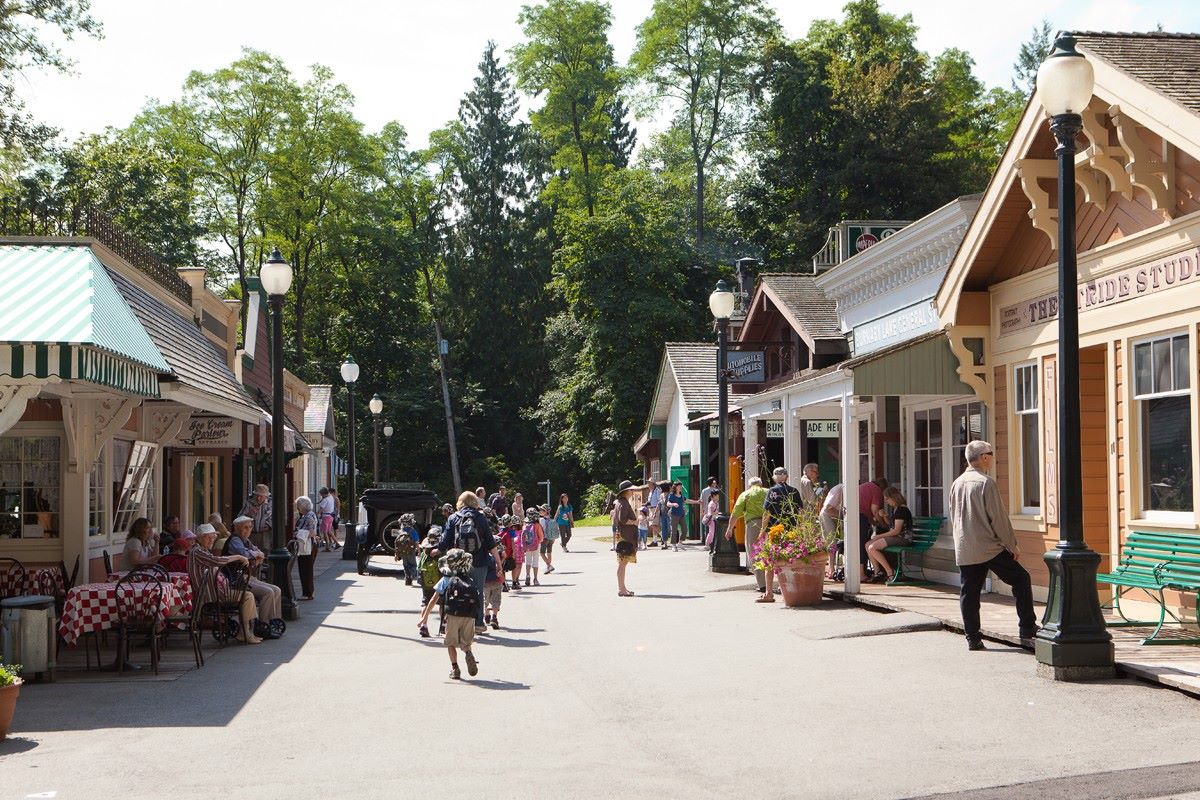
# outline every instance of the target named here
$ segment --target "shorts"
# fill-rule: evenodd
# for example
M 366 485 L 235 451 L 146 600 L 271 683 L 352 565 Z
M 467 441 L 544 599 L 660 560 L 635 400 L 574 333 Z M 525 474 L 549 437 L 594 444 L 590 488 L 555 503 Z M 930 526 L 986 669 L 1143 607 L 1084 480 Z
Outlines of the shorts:
M 881 538 L 884 540 L 884 547 L 899 546 L 906 546 L 911 545 L 913 541 L 911 536 L 902 534 L 900 535 L 889 535 Z
M 333 515 L 324 514 L 321 516 L 320 527 L 320 532 L 323 534 L 327 534 L 332 533 L 334 520 Z
M 486 606 L 494 610 L 499 609 L 502 599 L 503 592 L 502 588 L 504 584 L 498 581 L 485 584 L 484 598 Z
M 617 554 L 618 563 L 635 564 L 637 563 L 637 551 L 635 550 L 627 555 Z
M 524 554 L 524 564 L 528 567 L 536 567 L 539 563 L 539 552 L 535 550 Z
M 446 615 L 445 619 L 446 629 L 443 642 L 446 647 L 470 649 L 475 635 L 475 617 L 463 617 Z
M 539 549 L 542 555 L 548 556 L 552 554 L 553 547 L 555 540 L 553 539 L 547 539 L 542 542 Z

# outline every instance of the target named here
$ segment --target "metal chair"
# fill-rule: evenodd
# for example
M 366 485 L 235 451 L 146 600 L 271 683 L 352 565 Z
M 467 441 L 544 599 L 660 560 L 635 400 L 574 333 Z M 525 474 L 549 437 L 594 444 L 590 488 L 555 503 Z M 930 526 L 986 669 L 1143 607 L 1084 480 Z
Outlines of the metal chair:
M 197 667 L 203 667 L 204 661 L 201 645 L 202 626 L 201 613 L 207 599 L 208 588 L 206 583 L 202 581 L 198 583 L 190 578 L 192 573 L 190 568 L 193 560 L 189 556 L 189 581 L 192 591 L 192 606 L 187 614 L 173 614 L 168 616 L 162 635 L 162 644 L 165 649 L 171 631 L 176 627 L 182 627 L 187 633 L 192 645 Z
M 147 635 L 151 653 L 152 670 L 156 676 L 159 670 L 159 639 L 162 628 L 163 619 L 160 613 L 163 597 L 163 585 L 156 571 L 134 569 L 123 576 L 116 584 L 116 600 L 118 620 L 118 673 L 123 674 L 124 666 L 129 656 L 130 634 L 143 633 Z
M 249 590 L 247 569 L 244 565 L 232 564 L 224 566 L 226 587 L 222 590 L 221 581 L 222 568 L 214 564 L 205 563 L 199 551 L 194 546 L 188 558 L 189 579 L 192 585 L 194 610 L 196 619 L 195 628 L 199 637 L 205 624 L 209 625 L 214 640 L 223 646 L 240 632 L 243 623 L 240 617 L 240 607 L 243 593 Z
M 112 559 L 106 548 L 102 553 L 105 573 L 106 576 L 113 573 Z
M 0 600 L 10 597 L 23 596 L 26 592 L 26 569 L 22 563 L 15 558 L 5 557 L 0 557 Z

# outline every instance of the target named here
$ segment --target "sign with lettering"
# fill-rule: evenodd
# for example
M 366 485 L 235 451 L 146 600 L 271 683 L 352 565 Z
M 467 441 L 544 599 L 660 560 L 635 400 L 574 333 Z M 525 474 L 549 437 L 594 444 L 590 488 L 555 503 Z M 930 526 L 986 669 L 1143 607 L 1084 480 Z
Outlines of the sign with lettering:
M 782 409 L 782 399 L 772 399 L 770 402 L 771 411 L 778 411 Z
M 854 355 L 862 355 L 934 330 L 938 327 L 938 318 L 930 302 L 924 302 L 857 326 L 853 329 Z
M 785 424 L 783 420 L 765 420 L 766 438 L 784 438 L 784 426 Z
M 1200 248 L 1193 248 L 1185 252 L 1139 266 L 1129 268 L 1078 286 L 1078 305 L 1081 314 L 1099 308 L 1111 306 L 1124 301 L 1170 289 L 1180 285 L 1200 282 Z M 1052 293 L 1000 309 L 1000 336 L 1009 335 L 1058 318 L 1058 293 Z
M 838 438 L 840 435 L 840 420 L 806 420 L 806 434 L 807 438 Z
M 1045 359 L 1043 366 L 1043 386 L 1044 422 L 1043 436 L 1045 443 L 1045 516 L 1047 524 L 1058 524 L 1058 478 L 1057 474 L 1058 460 L 1057 390 L 1056 363 L 1055 359 Z
M 725 361 L 728 380 L 732 383 L 755 383 L 765 381 L 765 362 L 764 353 L 760 351 L 727 351 Z
M 227 417 L 211 416 L 192 416 L 184 425 L 177 437 L 176 446 L 196 448 L 242 448 L 242 422 Z

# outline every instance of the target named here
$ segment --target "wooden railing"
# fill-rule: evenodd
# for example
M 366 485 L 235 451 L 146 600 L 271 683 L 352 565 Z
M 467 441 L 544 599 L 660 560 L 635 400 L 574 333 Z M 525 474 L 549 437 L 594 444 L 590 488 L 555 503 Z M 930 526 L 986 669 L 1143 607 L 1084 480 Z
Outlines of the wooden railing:
M 91 206 L 82 204 L 60 205 L 31 202 L 19 198 L 5 197 L 0 199 L 0 235 L 39 237 L 89 237 L 96 240 L 190 306 L 192 302 L 191 286 L 170 266 L 161 261 L 148 246 L 119 226 L 110 215 Z

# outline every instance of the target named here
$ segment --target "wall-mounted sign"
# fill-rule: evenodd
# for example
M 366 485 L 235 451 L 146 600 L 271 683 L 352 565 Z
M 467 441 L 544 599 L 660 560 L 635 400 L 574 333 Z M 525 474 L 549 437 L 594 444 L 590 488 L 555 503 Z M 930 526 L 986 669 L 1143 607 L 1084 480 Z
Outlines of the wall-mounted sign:
M 782 420 L 765 420 L 766 438 L 770 439 L 775 438 L 784 438 L 785 422 Z
M 1129 268 L 1100 279 L 1078 285 L 1078 306 L 1081 313 L 1170 289 L 1183 284 L 1200 282 L 1200 248 L 1194 248 L 1182 253 L 1139 266 Z M 1012 334 L 1055 319 L 1058 315 L 1058 298 L 1055 292 L 1000 309 L 999 324 L 1001 336 Z
M 859 225 L 852 224 L 847 227 L 847 241 L 849 245 L 849 250 L 844 257 L 849 257 L 862 252 L 882 240 L 891 236 L 899 230 L 899 226 Z
M 725 361 L 728 380 L 733 383 L 755 383 L 765 381 L 765 362 L 764 353 L 760 351 L 727 351 Z
M 192 416 L 184 425 L 177 437 L 175 446 L 198 448 L 242 448 L 242 422 L 227 417 L 207 416 Z
M 714 422 L 710 422 L 708 426 L 708 434 L 709 438 L 719 438 L 719 423 Z
M 782 409 L 782 399 L 774 399 L 770 401 L 770 407 L 771 411 L 778 411 Z
M 838 438 L 840 435 L 840 420 L 805 420 L 807 438 Z
M 853 331 L 854 351 L 855 355 L 862 355 L 934 330 L 938 327 L 938 319 L 931 302 L 923 302 L 916 305 L 900 310 L 881 318 L 855 326 Z

